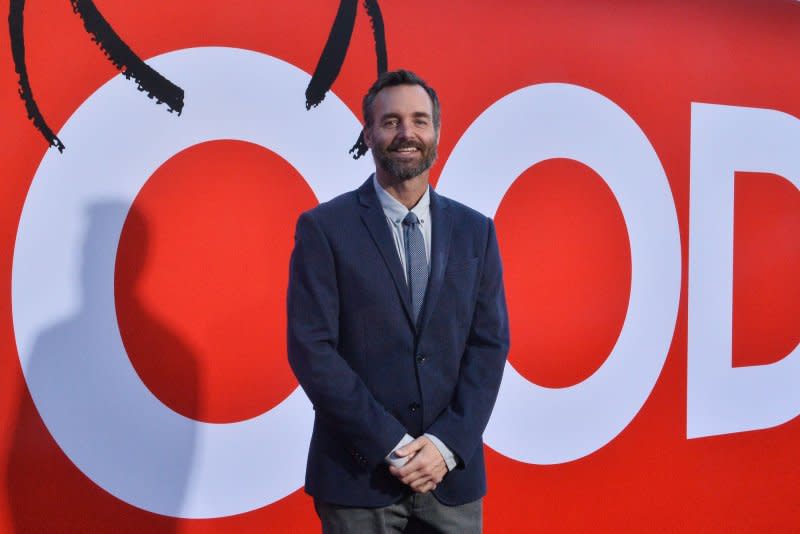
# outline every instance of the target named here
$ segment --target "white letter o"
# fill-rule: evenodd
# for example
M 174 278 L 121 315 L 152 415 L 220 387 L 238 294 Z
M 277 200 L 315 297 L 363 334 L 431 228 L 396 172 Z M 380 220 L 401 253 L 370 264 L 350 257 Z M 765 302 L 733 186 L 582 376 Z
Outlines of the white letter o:
M 313 418 L 310 404 L 299 387 L 279 405 L 255 418 L 230 424 L 211 424 L 187 418 L 165 406 L 142 382 L 127 357 L 117 325 L 113 288 L 115 255 L 125 216 L 123 212 L 86 251 L 81 251 L 89 207 L 110 203 L 130 206 L 148 177 L 171 156 L 193 145 L 215 139 L 238 139 L 262 145 L 284 157 L 308 182 L 320 202 L 359 185 L 371 170 L 368 158 L 354 163 L 347 153 L 348 143 L 360 132 L 360 122 L 336 96 L 329 93 L 323 106 L 306 113 L 303 98 L 309 75 L 294 66 L 263 54 L 234 48 L 193 48 L 168 53 L 148 61 L 186 90 L 186 107 L 180 119 L 144 97 L 120 74 L 84 101 L 59 134 L 70 143 L 63 155 L 48 150 L 33 179 L 20 220 L 15 249 L 12 278 L 13 320 L 20 362 L 35 405 L 56 442 L 75 465 L 94 482 L 126 503 L 163 515 L 186 518 L 209 518 L 244 513 L 280 499 L 302 487 L 308 442 Z M 54 328 L 68 324 L 71 333 L 50 344 Z M 93 262 L 95 278 L 81 281 L 82 263 Z
M 673 336 L 680 294 L 681 253 L 676 212 L 667 177 L 653 148 L 634 120 L 612 101 L 591 90 L 573 85 L 553 83 L 526 87 L 501 98 L 476 119 L 458 143 L 443 170 L 437 190 L 492 217 L 513 181 L 531 165 L 550 158 L 569 158 L 587 164 L 606 181 L 618 201 L 628 229 L 632 263 L 631 290 L 627 316 L 616 344 L 604 364 L 585 381 L 567 388 L 547 388 L 529 382 L 508 363 L 493 415 L 485 434 L 486 443 L 495 450 L 518 461 L 535 464 L 557 464 L 579 459 L 605 446 L 623 430 L 644 404 L 660 374 Z

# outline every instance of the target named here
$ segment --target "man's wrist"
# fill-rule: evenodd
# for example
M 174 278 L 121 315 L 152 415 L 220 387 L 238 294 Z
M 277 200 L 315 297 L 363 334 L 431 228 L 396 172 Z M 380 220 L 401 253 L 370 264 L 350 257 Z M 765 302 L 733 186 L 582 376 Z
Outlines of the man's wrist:
M 398 468 L 403 467 L 408 461 L 408 457 L 401 457 L 396 455 L 396 451 L 406 445 L 414 441 L 414 438 L 410 435 L 406 433 L 392 450 L 385 458 L 385 460 L 388 464 Z
M 439 438 L 432 434 L 427 433 L 423 434 L 430 439 L 430 440 L 438 450 L 442 456 L 449 471 L 453 470 L 458 465 L 458 460 L 455 455 Z

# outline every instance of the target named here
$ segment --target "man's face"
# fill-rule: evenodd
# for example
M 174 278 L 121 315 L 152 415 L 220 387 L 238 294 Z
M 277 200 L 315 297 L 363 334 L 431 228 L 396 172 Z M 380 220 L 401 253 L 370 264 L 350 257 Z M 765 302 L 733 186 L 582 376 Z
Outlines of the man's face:
M 432 101 L 424 89 L 417 85 L 399 85 L 382 89 L 376 96 L 372 106 L 373 124 L 364 130 L 366 143 L 372 151 L 376 165 L 398 180 L 406 180 L 418 176 L 430 168 L 436 159 L 439 135 L 433 124 L 433 116 Z

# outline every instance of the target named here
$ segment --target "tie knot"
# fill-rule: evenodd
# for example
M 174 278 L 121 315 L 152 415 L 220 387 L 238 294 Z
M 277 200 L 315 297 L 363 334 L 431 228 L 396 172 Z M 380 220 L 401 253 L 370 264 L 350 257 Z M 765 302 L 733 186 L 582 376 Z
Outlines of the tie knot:
M 403 224 L 406 225 L 411 226 L 415 225 L 419 223 L 418 217 L 412 212 L 410 210 L 403 220 Z

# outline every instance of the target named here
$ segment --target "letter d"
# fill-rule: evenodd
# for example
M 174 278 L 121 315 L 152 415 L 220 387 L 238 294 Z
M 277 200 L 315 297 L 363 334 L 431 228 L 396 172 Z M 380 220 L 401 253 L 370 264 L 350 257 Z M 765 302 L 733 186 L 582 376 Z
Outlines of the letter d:
M 733 233 L 734 203 L 734 172 L 739 171 L 763 172 L 781 175 L 800 188 L 800 120 L 788 114 L 773 110 L 693 103 L 692 108 L 688 331 L 687 438 L 694 438 L 768 428 L 787 422 L 800 414 L 800 349 L 796 346 L 788 356 L 773 364 L 732 368 Z

